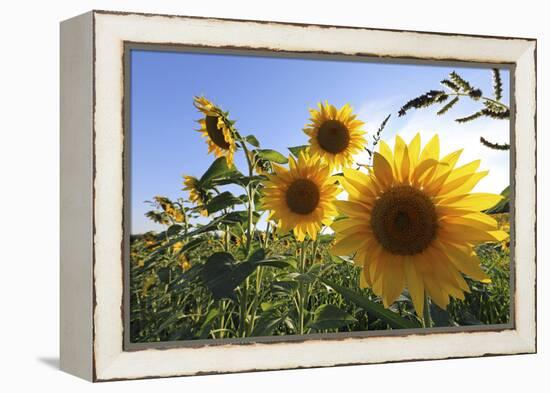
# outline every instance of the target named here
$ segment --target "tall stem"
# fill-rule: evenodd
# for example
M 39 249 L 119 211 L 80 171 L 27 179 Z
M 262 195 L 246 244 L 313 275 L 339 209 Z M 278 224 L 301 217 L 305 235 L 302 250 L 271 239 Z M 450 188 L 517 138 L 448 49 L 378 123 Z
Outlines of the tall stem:
M 250 253 L 252 243 L 253 231 L 254 191 L 252 184 L 252 179 L 254 167 L 250 157 L 250 153 L 246 146 L 245 142 L 241 140 L 240 144 L 244 151 L 248 167 L 248 177 L 249 175 L 248 183 L 246 188 L 248 200 L 248 213 L 247 232 L 246 255 L 248 257 Z M 239 336 L 245 337 L 247 332 L 246 326 L 247 308 L 248 287 L 249 280 L 247 276 L 241 288 L 240 311 Z
M 479 99 L 487 101 L 506 109 L 509 109 L 509 107 L 505 104 L 499 101 L 492 99 L 488 97 L 483 96 Z M 450 96 L 461 96 L 470 97 L 470 95 L 466 93 L 451 93 Z
M 425 294 L 424 299 L 423 321 L 423 326 L 426 328 L 431 328 L 433 324 L 432 321 L 430 309 L 430 303 L 429 298 L 427 294 Z
M 300 280 L 299 285 L 299 334 L 304 334 L 305 310 L 305 297 L 304 284 L 302 280 Z M 300 260 L 299 267 L 300 272 L 302 275 L 305 271 L 305 257 L 307 246 L 306 239 L 301 244 L 299 262 Z

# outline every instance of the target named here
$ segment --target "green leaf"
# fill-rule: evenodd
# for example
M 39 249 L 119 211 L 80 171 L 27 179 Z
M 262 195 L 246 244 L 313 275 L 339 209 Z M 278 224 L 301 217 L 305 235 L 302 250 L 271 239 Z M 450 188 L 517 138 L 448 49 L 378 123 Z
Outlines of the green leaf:
M 283 294 L 284 295 L 293 293 L 298 287 L 299 285 L 300 284 L 296 281 L 288 280 L 284 280 L 280 281 L 273 281 L 272 284 L 271 292 L 275 295 L 279 294 Z
M 157 275 L 160 281 L 161 282 L 165 284 L 169 282 L 170 272 L 170 268 L 166 267 L 165 267 L 163 268 L 162 268 L 157 271 Z
M 315 319 L 307 325 L 309 327 L 317 330 L 332 329 L 337 329 L 348 325 L 357 321 L 358 320 L 348 313 L 333 305 L 329 304 L 319 306 L 315 312 Z
M 169 227 L 166 232 L 166 235 L 170 237 L 176 235 L 182 230 L 183 230 L 183 226 L 182 226 L 178 224 L 174 224 Z
M 224 298 L 236 299 L 234 290 L 255 270 L 256 266 L 247 262 L 236 263 L 232 255 L 224 252 L 218 252 L 211 255 L 205 264 L 201 274 L 203 283 L 212 293 L 216 300 Z
M 274 257 L 275 258 L 270 258 L 259 261 L 255 263 L 258 266 L 266 266 L 283 269 L 290 268 L 288 267 L 294 268 L 295 266 L 289 260 L 285 259 L 281 259 Z
M 449 102 L 442 108 L 437 112 L 437 115 L 442 115 L 446 113 L 448 111 L 459 101 L 459 97 L 457 96 Z
M 248 259 L 248 262 L 253 264 L 258 262 L 264 259 L 265 257 L 265 251 L 263 248 L 259 248 L 254 251 L 253 252 Z
M 505 213 L 509 212 L 510 194 L 510 188 L 508 185 L 501 193 L 501 195 L 505 197 L 493 207 L 485 211 L 485 213 L 490 214 L 494 214 Z
M 465 93 L 468 93 L 474 89 L 469 83 L 469 82 L 463 79 L 459 74 L 454 71 L 452 71 L 449 75 L 449 79 Z
M 149 256 L 144 262 L 143 268 L 146 269 L 150 268 L 157 257 L 167 249 L 176 243 L 186 239 L 192 237 L 211 231 L 216 230 L 220 224 L 234 224 L 243 221 L 246 216 L 246 212 L 236 211 L 238 212 L 232 212 L 221 216 L 213 220 L 207 224 L 189 232 L 179 235 L 155 250 Z
M 268 266 L 278 268 L 286 268 L 295 266 L 289 261 L 281 256 L 271 256 L 266 259 L 266 254 L 264 249 L 260 248 L 255 250 L 249 258 L 247 262 L 256 266 Z
M 430 305 L 430 314 L 434 327 L 442 327 L 457 326 L 456 322 L 454 322 L 449 312 L 440 308 L 432 302 Z
M 209 203 L 206 206 L 209 215 L 227 208 L 237 205 L 241 204 L 243 202 L 239 198 L 235 197 L 231 192 L 225 191 L 211 199 Z
M 204 237 L 199 237 L 201 238 L 198 238 L 191 240 L 185 244 L 184 244 L 179 253 L 179 254 L 190 251 L 196 248 L 206 240 Z
M 286 314 L 282 314 L 279 310 L 275 308 L 271 308 L 261 314 L 255 325 L 251 335 L 254 336 L 268 336 L 272 335 L 274 330 L 283 322 L 286 317 Z
M 260 145 L 259 141 L 257 139 L 254 135 L 249 135 L 244 138 L 246 142 L 247 142 L 251 145 L 255 147 L 259 147 Z
M 297 158 L 299 158 L 300 152 L 308 148 L 308 145 L 302 145 L 298 146 L 290 147 L 287 149 Z
M 481 110 L 470 115 L 463 117 L 455 119 L 456 122 L 461 123 L 465 123 L 476 119 L 482 116 L 483 116 L 483 112 Z
M 212 308 L 208 313 L 205 318 L 205 319 L 202 324 L 200 329 L 199 336 L 200 339 L 204 339 L 208 338 L 212 325 L 216 317 L 220 314 L 220 310 L 216 308 Z
M 258 156 L 263 159 L 266 160 L 280 164 L 286 164 L 288 161 L 287 157 L 286 157 L 280 153 L 274 150 L 268 149 L 261 149 L 257 150 L 256 151 Z
M 492 68 L 493 78 L 493 93 L 496 100 L 499 101 L 502 99 L 503 87 L 499 69 L 495 68 L 493 70 Z
M 406 328 L 410 329 L 415 328 L 420 328 L 420 325 L 413 321 L 404 318 L 386 309 L 381 305 L 372 301 L 366 297 L 354 291 L 344 287 L 342 287 L 325 279 L 321 279 L 325 284 L 332 288 L 347 300 L 352 302 L 361 307 L 368 313 L 385 322 L 393 328 Z
M 234 168 L 228 167 L 227 162 L 225 157 L 220 157 L 215 160 L 202 176 L 199 181 L 200 185 L 203 187 L 209 186 L 209 183 L 215 179 L 225 177 L 229 174 L 235 171 Z

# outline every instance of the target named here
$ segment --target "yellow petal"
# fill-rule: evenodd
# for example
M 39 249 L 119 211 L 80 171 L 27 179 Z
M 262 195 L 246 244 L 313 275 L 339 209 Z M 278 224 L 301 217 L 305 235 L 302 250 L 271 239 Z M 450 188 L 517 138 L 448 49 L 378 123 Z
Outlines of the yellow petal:
M 424 148 L 420 156 L 420 161 L 423 161 L 428 159 L 432 159 L 439 160 L 439 138 L 437 134 L 428 142 L 428 143 Z
M 359 203 L 350 201 L 337 200 L 333 202 L 333 203 L 336 208 L 340 213 L 345 215 L 351 217 L 361 216 L 366 214 L 366 207 Z
M 411 164 L 411 168 L 415 168 L 419 158 L 420 151 L 421 145 L 421 140 L 420 135 L 421 134 L 417 133 L 410 143 L 408 147 L 409 155 Z
M 447 255 L 456 268 L 473 279 L 479 281 L 490 279 L 486 273 L 481 268 L 479 259 L 475 253 L 471 250 L 457 247 L 447 244 L 443 244 L 441 249 L 444 254 Z
M 385 141 L 381 140 L 379 142 L 379 153 L 385 158 L 388 163 L 390 163 L 394 161 L 393 156 L 393 154 L 390 147 L 389 147 Z
M 380 153 L 374 152 L 373 166 L 375 175 L 378 181 L 380 182 L 382 186 L 387 188 L 391 186 L 393 182 L 393 174 L 391 165 L 388 162 Z
M 345 236 L 336 242 L 330 251 L 335 255 L 343 256 L 351 254 L 359 249 L 363 248 L 365 243 L 365 237 L 363 233 L 359 232 L 348 236 Z
M 385 266 L 383 274 L 383 301 L 386 308 L 388 307 L 399 297 L 403 290 L 405 284 L 402 257 L 396 257 Z
M 464 194 L 468 193 L 476 186 L 478 182 L 486 176 L 490 172 L 485 171 L 463 176 L 450 181 L 450 175 L 445 184 L 440 190 L 439 195 L 445 195 L 450 196 Z
M 406 284 L 412 299 L 417 315 L 421 317 L 423 316 L 424 300 L 424 284 L 422 278 L 415 267 L 414 258 L 407 258 L 403 263 L 404 271 L 407 284 Z

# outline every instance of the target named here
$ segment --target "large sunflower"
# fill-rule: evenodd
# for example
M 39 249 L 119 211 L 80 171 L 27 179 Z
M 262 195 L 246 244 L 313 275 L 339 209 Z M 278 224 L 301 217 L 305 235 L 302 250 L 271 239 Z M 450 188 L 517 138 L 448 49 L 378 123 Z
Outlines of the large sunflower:
M 204 97 L 194 97 L 194 106 L 206 116 L 198 121 L 200 127 L 199 132 L 206 138 L 208 146 L 208 153 L 213 152 L 216 157 L 220 157 L 225 156 L 228 165 L 232 165 L 234 153 L 236 149 L 235 139 L 230 127 L 231 123 L 226 114 L 218 107 Z
M 426 293 L 438 306 L 445 309 L 449 302 L 449 296 L 464 300 L 464 292 L 469 292 L 469 288 L 461 273 L 475 280 L 488 282 L 489 278 L 480 267 L 480 261 L 474 250 L 475 245 L 486 242 L 499 242 L 507 236 L 505 232 L 498 230 L 497 222 L 483 211 L 495 205 L 503 197 L 499 195 L 484 193 L 469 193 L 474 187 L 489 171 L 477 172 L 480 160 L 455 168 L 462 150 L 454 152 L 442 158 L 439 157 L 439 140 L 437 135 L 422 149 L 418 133 L 408 145 L 397 135 L 394 152 L 381 140 L 379 153 L 375 153 L 370 175 L 351 169 L 345 169 L 341 183 L 348 194 L 348 201 L 336 201 L 337 210 L 348 217 L 334 223 L 332 227 L 336 233 L 336 241 L 332 252 L 338 255 L 349 255 L 356 252 L 355 260 L 362 268 L 362 286 L 372 287 L 374 293 L 381 297 L 385 307 L 389 307 L 407 286 L 418 315 L 423 315 L 424 297 Z
M 352 112 L 352 108 L 348 103 L 339 109 L 325 101 L 325 103 L 318 103 L 319 110 L 310 109 L 311 123 L 307 124 L 304 131 L 309 137 L 311 155 L 318 155 L 324 159 L 329 165 L 331 169 L 339 169 L 343 167 L 350 166 L 353 162 L 353 156 L 363 150 L 367 142 L 364 138 L 365 132 L 362 128 L 364 123 L 356 118 Z
M 299 241 L 303 241 L 306 234 L 315 240 L 322 224 L 330 225 L 332 217 L 337 213 L 333 205 L 336 195 L 340 192 L 339 188 L 330 174 L 329 166 L 321 162 L 319 157 L 312 157 L 302 152 L 297 161 L 290 155 L 289 160 L 289 170 L 273 163 L 274 174 L 267 174 L 268 180 L 264 182 L 264 194 L 262 202 L 265 208 L 271 211 L 270 218 L 277 222 L 280 229 L 285 232 L 292 230 Z

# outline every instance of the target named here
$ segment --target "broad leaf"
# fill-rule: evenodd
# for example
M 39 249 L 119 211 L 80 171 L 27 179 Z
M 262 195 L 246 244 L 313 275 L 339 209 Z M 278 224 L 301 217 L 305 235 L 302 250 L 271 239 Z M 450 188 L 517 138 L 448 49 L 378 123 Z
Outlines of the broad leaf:
M 235 197 L 231 192 L 225 191 L 211 199 L 209 203 L 206 206 L 209 215 L 230 207 L 232 207 L 235 205 L 241 204 L 242 202 L 239 198 Z
M 257 320 L 251 335 L 254 336 L 268 336 L 272 335 L 274 330 L 285 320 L 286 314 L 281 313 L 277 308 L 271 308 L 271 309 L 264 311 Z
M 301 151 L 302 151 L 308 148 L 308 145 L 301 145 L 299 146 L 289 147 L 288 149 L 297 159 L 299 156 Z
M 255 265 L 246 262 L 236 263 L 232 255 L 224 252 L 218 252 L 211 255 L 205 264 L 201 274 L 203 283 L 212 293 L 215 299 L 229 298 L 235 300 L 236 298 L 234 291 L 255 269 Z
M 286 164 L 288 161 L 287 157 L 286 157 L 282 154 L 274 150 L 268 149 L 262 149 L 256 151 L 259 157 L 265 160 L 266 160 L 280 164 Z
M 510 194 L 510 188 L 508 185 L 501 193 L 501 194 L 504 198 L 493 207 L 485 211 L 485 213 L 490 214 L 506 213 L 509 212 Z
M 211 181 L 218 178 L 227 177 L 231 173 L 235 171 L 235 169 L 227 165 L 226 157 L 220 157 L 215 160 L 202 176 L 199 181 L 202 187 L 207 187 Z
M 255 147 L 259 147 L 260 145 L 259 141 L 257 139 L 254 135 L 249 135 L 244 138 L 246 142 L 247 142 L 251 145 Z
M 332 288 L 347 300 L 352 302 L 361 307 L 369 314 L 381 320 L 389 325 L 393 328 L 406 328 L 410 329 L 415 328 L 420 328 L 420 325 L 413 321 L 404 318 L 386 309 L 381 305 L 372 301 L 366 297 L 350 289 L 338 285 L 328 280 L 322 279 L 325 284 Z
M 346 326 L 357 321 L 358 320 L 348 313 L 333 305 L 329 304 L 319 306 L 315 312 L 315 317 L 313 321 L 308 324 L 308 327 L 318 330 L 331 329 L 338 329 L 342 327 Z
M 208 338 L 212 325 L 216 317 L 220 314 L 220 310 L 216 308 L 212 308 L 208 313 L 205 318 L 205 319 L 202 324 L 200 329 L 199 336 L 200 339 L 204 339 Z
M 182 230 L 183 230 L 183 226 L 178 224 L 174 224 L 169 227 L 166 232 L 166 235 L 170 237 L 176 235 Z
M 165 284 L 169 282 L 170 272 L 170 268 L 166 267 L 162 268 L 157 270 L 157 275 L 160 281 L 161 282 Z

